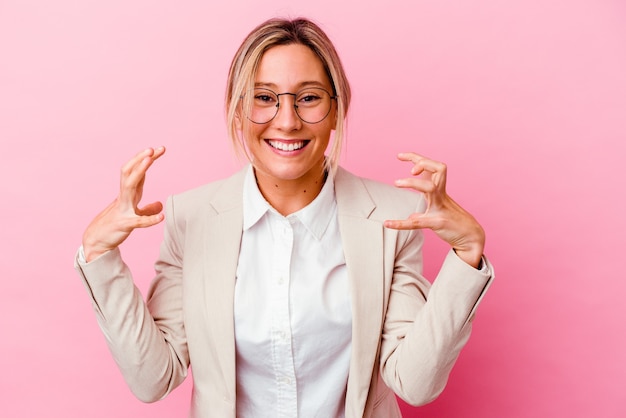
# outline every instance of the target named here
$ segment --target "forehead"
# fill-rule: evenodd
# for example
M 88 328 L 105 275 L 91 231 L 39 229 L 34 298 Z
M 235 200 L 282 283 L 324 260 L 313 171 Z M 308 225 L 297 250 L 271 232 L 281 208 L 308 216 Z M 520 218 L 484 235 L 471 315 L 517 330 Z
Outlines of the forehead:
M 255 78 L 255 85 L 262 86 L 284 90 L 289 90 L 309 85 L 319 85 L 326 88 L 330 88 L 330 82 L 320 58 L 309 47 L 299 44 L 291 44 L 276 46 L 271 48 L 265 52 L 260 61 Z

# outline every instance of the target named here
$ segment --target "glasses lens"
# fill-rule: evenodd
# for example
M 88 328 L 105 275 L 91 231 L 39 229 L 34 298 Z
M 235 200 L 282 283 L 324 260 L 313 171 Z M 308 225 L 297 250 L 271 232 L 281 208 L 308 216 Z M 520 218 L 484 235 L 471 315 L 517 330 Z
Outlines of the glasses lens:
M 330 95 L 326 90 L 319 88 L 308 88 L 297 93 L 295 100 L 296 110 L 300 118 L 305 122 L 313 124 L 322 121 L 329 114 L 331 107 L 331 99 Z
M 262 88 L 256 88 L 248 91 L 243 97 L 243 107 L 248 119 L 254 123 L 261 124 L 270 122 L 277 114 L 279 107 L 279 100 L 283 100 L 283 106 L 289 105 L 288 99 L 283 96 L 292 96 L 294 101 L 293 105 L 299 118 L 304 122 L 313 124 L 320 122 L 325 119 L 330 112 L 332 99 L 329 93 L 325 90 L 321 88 L 308 88 L 300 91 L 296 94 L 285 93 L 278 95 L 270 90 Z
M 277 112 L 279 103 L 277 95 L 271 90 L 259 88 L 254 88 L 256 89 L 249 90 L 244 97 L 243 105 L 249 120 L 255 123 L 261 124 L 266 123 L 273 119 Z

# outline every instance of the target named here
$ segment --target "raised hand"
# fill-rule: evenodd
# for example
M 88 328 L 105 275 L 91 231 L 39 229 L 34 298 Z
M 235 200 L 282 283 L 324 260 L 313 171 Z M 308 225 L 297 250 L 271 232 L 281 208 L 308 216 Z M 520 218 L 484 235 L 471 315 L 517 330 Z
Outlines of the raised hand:
M 397 158 L 402 161 L 412 162 L 413 166 L 411 170 L 412 177 L 396 180 L 395 186 L 405 188 L 411 188 L 424 194 L 427 204 L 425 213 L 414 213 L 404 220 L 387 220 L 384 224 L 387 228 L 400 229 L 430 229 L 453 248 L 459 257 L 472 266 L 477 267 L 483 254 L 485 239 L 485 234 L 483 229 L 476 219 L 453 200 L 446 192 L 446 184 L 447 168 L 445 164 L 431 160 L 414 153 L 400 153 Z
M 95 217 L 83 234 L 83 248 L 86 260 L 91 261 L 100 255 L 117 247 L 126 239 L 135 228 L 143 228 L 152 226 L 161 222 L 164 218 L 162 212 L 163 206 L 161 202 L 153 202 L 140 208 L 138 206 L 142 196 L 146 173 L 149 167 L 166 152 L 164 146 L 155 149 L 149 148 L 139 153 L 124 165 L 121 171 L 120 190 L 118 197 L 100 213 Z

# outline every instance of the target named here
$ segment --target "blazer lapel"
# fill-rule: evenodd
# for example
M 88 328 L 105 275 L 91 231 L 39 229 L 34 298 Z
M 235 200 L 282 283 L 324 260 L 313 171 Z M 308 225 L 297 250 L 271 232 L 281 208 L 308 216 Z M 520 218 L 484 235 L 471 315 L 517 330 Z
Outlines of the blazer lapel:
M 383 317 L 383 228 L 382 224 L 369 218 L 376 207 L 361 179 L 339 168 L 335 180 L 336 197 L 338 208 L 338 218 L 350 284 L 352 309 L 352 350 L 346 399 L 346 417 L 362 417 L 364 412 L 372 376 L 376 361 Z
M 219 192 L 215 193 L 214 198 L 210 203 L 215 212 L 215 216 L 208 216 L 205 223 L 204 274 L 206 309 L 206 322 L 211 330 L 210 336 L 215 340 L 207 343 L 217 351 L 218 364 L 214 365 L 220 367 L 229 397 L 234 404 L 236 396 L 236 363 L 234 325 L 234 291 L 242 231 L 243 216 L 242 199 L 242 190 L 246 169 L 242 169 L 232 177 L 225 180 Z

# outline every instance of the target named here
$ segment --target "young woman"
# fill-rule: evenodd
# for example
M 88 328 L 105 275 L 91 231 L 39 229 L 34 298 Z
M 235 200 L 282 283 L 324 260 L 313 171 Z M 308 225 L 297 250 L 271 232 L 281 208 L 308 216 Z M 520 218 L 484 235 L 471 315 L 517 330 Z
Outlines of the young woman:
M 399 417 L 400 413 L 394 393 L 415 406 L 431 401 L 443 390 L 453 364 L 469 336 L 476 307 L 494 276 L 490 265 L 483 256 L 485 235 L 477 221 L 446 194 L 446 166 L 413 153 L 401 153 L 398 159 L 413 163 L 409 178 L 396 181 L 397 188 L 357 177 L 337 166 L 351 92 L 338 55 L 324 32 L 309 20 L 272 20 L 262 23 L 248 35 L 234 57 L 229 74 L 226 99 L 229 134 L 240 151 L 248 157 L 250 164 L 233 176 L 169 198 L 164 211 L 160 202 L 139 207 L 146 171 L 165 152 L 165 148 L 148 149 L 136 155 L 122 168 L 120 196 L 87 226 L 76 262 L 112 353 L 132 391 L 144 402 L 160 400 L 184 380 L 191 365 L 194 383 L 190 417 Z M 154 278 L 145 303 L 117 249 L 134 229 L 154 225 L 166 219 L 166 227 Z M 452 248 L 432 286 L 422 276 L 422 228 L 430 228 Z

